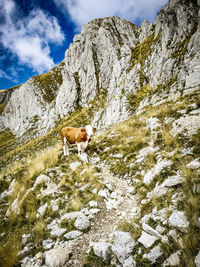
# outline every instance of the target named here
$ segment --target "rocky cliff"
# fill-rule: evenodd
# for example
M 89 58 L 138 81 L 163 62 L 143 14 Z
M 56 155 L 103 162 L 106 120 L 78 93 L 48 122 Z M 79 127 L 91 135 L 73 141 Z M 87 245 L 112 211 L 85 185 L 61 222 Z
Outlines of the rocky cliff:
M 19 136 L 33 128 L 38 129 L 37 134 L 42 135 L 52 128 L 60 118 L 68 117 L 71 112 L 78 108 L 91 106 L 97 99 L 103 103 L 96 108 L 90 119 L 91 123 L 100 128 L 105 127 L 123 120 L 132 114 L 137 108 L 169 99 L 176 101 L 177 97 L 199 88 L 200 78 L 200 61 L 199 56 L 200 46 L 199 9 L 200 5 L 199 1 L 186 1 L 170 0 L 168 4 L 160 11 L 153 25 L 145 20 L 140 27 L 118 17 L 111 17 L 100 19 L 96 19 L 83 26 L 81 33 L 76 35 L 65 55 L 65 59 L 55 68 L 45 74 L 34 77 L 13 91 L 1 115 L 2 124 Z

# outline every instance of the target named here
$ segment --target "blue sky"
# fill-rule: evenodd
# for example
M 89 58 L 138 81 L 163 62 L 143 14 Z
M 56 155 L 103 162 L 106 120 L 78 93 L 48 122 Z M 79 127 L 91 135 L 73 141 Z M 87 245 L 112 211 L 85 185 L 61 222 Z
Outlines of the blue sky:
M 25 82 L 31 77 L 48 71 L 64 59 L 65 52 L 69 45 L 73 40 L 74 34 L 79 33 L 83 25 L 95 18 L 111 16 L 119 16 L 138 25 L 145 19 L 153 22 L 157 13 L 169 0 L 102 0 L 98 1 L 94 0 L 0 0 L 0 89 L 5 89 Z

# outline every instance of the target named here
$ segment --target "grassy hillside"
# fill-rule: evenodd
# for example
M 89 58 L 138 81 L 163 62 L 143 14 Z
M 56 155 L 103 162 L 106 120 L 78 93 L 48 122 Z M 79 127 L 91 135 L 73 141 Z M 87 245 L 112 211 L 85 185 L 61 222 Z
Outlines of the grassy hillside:
M 28 255 L 33 257 L 39 252 L 45 252 L 42 241 L 50 238 L 54 241 L 58 240 L 60 242 L 66 239 L 62 235 L 58 237 L 52 236 L 51 231 L 47 226 L 54 220 L 59 220 L 67 212 L 78 211 L 88 206 L 89 201 L 94 200 L 101 202 L 103 198 L 96 194 L 105 186 L 101 171 L 101 162 L 108 167 L 110 172 L 122 179 L 130 180 L 130 187 L 136 188 L 136 192 L 141 202 L 138 215 L 131 222 L 122 221 L 118 228 L 129 232 L 137 240 L 141 233 L 141 219 L 146 215 L 152 213 L 156 207 L 158 211 L 167 208 L 167 220 L 172 212 L 172 206 L 180 211 L 184 211 L 189 222 L 189 230 L 185 232 L 150 218 L 149 224 L 153 227 L 163 226 L 165 235 L 173 228 L 176 232 L 177 238 L 175 239 L 169 236 L 169 243 L 161 243 L 163 254 L 159 261 L 159 265 L 163 262 L 174 252 L 180 250 L 183 258 L 179 266 L 194 266 L 194 259 L 198 252 L 200 241 L 200 229 L 197 222 L 200 215 L 199 203 L 200 199 L 199 191 L 200 183 L 199 170 L 194 168 L 188 168 L 187 164 L 200 157 L 200 131 L 190 136 L 186 130 L 178 134 L 173 131 L 173 122 L 185 116 L 192 116 L 198 112 L 199 106 L 197 94 L 193 94 L 179 99 L 176 103 L 168 102 L 155 106 L 148 106 L 127 120 L 112 126 L 101 134 L 96 134 L 87 150 L 90 158 L 97 158 L 99 163 L 94 166 L 94 164 L 81 162 L 77 155 L 76 148 L 71 149 L 69 158 L 64 158 L 60 138 L 60 131 L 62 127 L 67 125 L 77 127 L 90 123 L 92 111 L 86 108 L 75 111 L 69 118 L 61 120 L 54 129 L 42 137 L 33 139 L 24 143 L 21 139 L 17 139 L 10 131 L 0 132 L 0 166 L 1 170 L 0 183 L 1 202 L 0 231 L 0 266 L 16 266 L 21 259 Z M 154 188 L 160 185 L 168 178 L 179 174 L 183 177 L 184 182 L 168 189 L 165 195 L 159 196 L 155 194 L 148 198 L 148 193 L 153 192 Z M 163 168 L 148 185 L 144 183 L 144 175 L 153 169 L 160 160 L 171 161 L 170 166 Z M 139 242 L 133 252 L 138 266 L 150 266 L 148 261 L 142 257 L 144 253 L 148 253 L 150 249 L 145 249 Z M 65 227 L 68 232 L 75 229 L 73 220 L 61 220 L 60 228 Z M 46 185 L 45 180 L 35 185 L 36 180 L 42 174 L 50 177 L 50 181 Z M 156 118 L 158 123 L 155 129 L 146 126 L 151 118 Z M 105 266 L 103 262 L 95 258 L 99 265 L 91 265 L 89 256 L 83 266 Z M 40 216 L 38 210 L 45 205 L 44 212 Z M 22 243 L 23 235 L 27 235 L 27 241 Z M 73 169 L 73 163 L 77 163 L 77 167 Z M 56 204 L 58 209 L 53 208 Z M 137 252 L 141 249 L 143 253 Z M 50 194 L 48 190 L 52 190 Z M 23 249 L 27 246 L 27 250 Z

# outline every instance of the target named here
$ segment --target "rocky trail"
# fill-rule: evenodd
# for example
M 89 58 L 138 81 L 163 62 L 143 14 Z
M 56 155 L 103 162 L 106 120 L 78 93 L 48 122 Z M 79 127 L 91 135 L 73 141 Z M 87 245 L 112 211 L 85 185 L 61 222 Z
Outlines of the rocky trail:
M 111 174 L 106 168 L 101 166 L 102 168 L 102 177 L 104 177 L 105 184 L 109 187 L 110 195 L 107 190 L 107 195 L 103 201 L 99 203 L 98 207 L 101 211 L 95 218 L 91 224 L 90 230 L 86 233 L 74 240 L 72 244 L 72 250 L 71 257 L 69 261 L 65 266 L 72 266 L 77 267 L 82 266 L 82 260 L 84 256 L 89 250 L 91 246 L 94 242 L 104 241 L 105 242 L 111 242 L 113 238 L 114 231 L 116 231 L 121 220 L 131 221 L 131 216 L 132 218 L 134 211 L 136 214 L 138 201 L 133 188 L 131 188 L 126 180 L 123 180 Z M 114 206 L 112 209 L 112 205 Z

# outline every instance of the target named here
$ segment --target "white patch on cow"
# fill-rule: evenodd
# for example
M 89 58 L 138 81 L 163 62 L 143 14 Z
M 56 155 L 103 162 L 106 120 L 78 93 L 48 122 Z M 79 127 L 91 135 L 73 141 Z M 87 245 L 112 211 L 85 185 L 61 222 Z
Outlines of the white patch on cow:
M 93 127 L 90 125 L 88 125 L 84 128 L 86 128 L 86 131 L 89 138 L 92 136 L 93 136 L 94 132 L 93 134 Z

